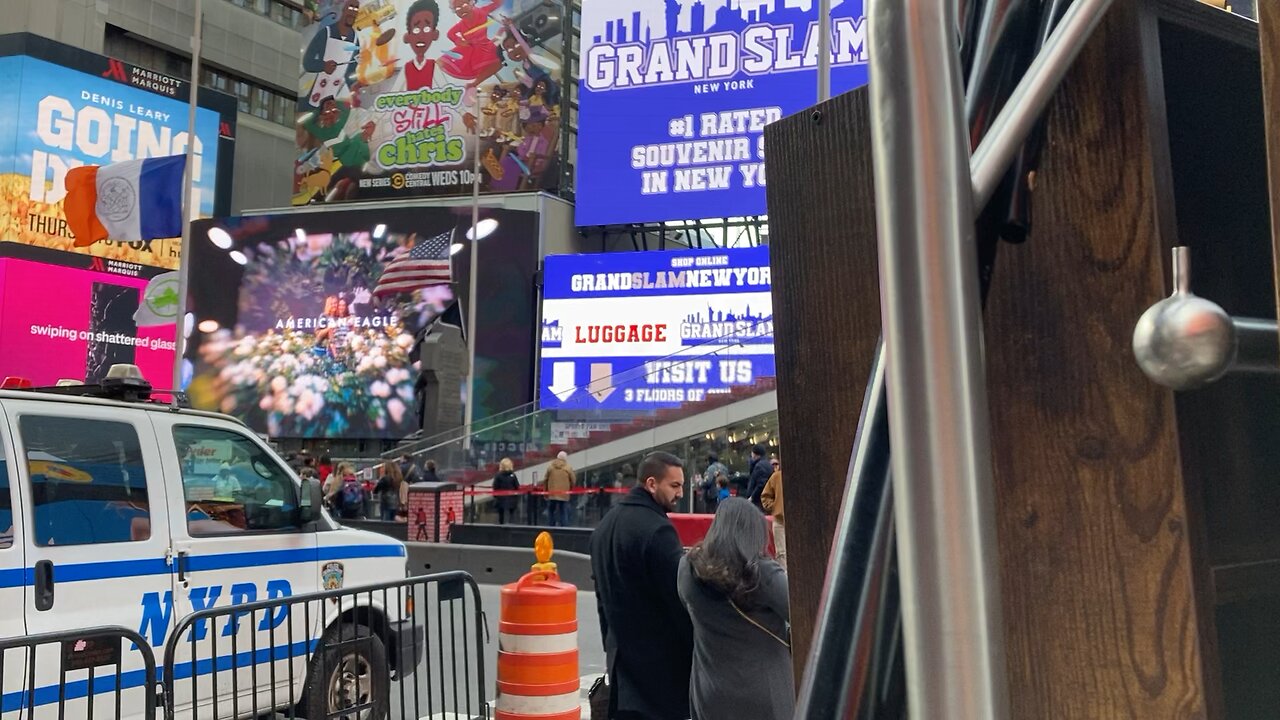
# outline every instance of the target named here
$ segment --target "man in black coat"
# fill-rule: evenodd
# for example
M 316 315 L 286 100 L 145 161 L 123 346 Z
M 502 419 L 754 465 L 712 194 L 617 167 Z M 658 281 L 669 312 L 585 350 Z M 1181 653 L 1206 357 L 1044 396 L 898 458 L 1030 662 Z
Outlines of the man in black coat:
M 591 558 L 602 634 L 610 668 L 611 716 L 617 720 L 683 720 L 690 717 L 689 694 L 693 642 L 691 622 L 677 593 L 676 582 L 683 547 L 667 515 L 682 496 L 685 478 L 681 460 L 667 453 L 655 452 L 646 457 L 640 467 L 637 484 L 603 519 L 591 538 Z
M 761 500 L 761 495 L 768 480 L 772 473 L 772 467 L 765 457 L 766 449 L 762 444 L 756 444 L 752 450 L 749 468 L 749 476 L 747 492 L 748 499 L 758 507 L 762 507 Z

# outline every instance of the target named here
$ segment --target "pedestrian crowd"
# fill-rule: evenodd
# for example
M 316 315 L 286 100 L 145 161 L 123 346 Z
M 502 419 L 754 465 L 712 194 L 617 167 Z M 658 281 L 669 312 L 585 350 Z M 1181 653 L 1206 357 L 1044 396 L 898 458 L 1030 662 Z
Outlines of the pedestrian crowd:
M 621 720 L 779 720 L 792 717 L 795 702 L 790 647 L 790 622 L 783 524 L 783 488 L 780 461 L 765 458 L 765 447 L 754 447 L 746 491 L 740 497 L 727 493 L 728 470 L 713 454 L 696 488 L 707 499 L 714 498 L 714 518 L 705 537 L 686 552 L 669 517 L 685 493 L 685 471 L 681 459 L 664 452 L 651 453 L 641 463 L 635 485 L 609 513 L 591 536 L 591 559 L 601 632 L 605 647 L 608 682 L 592 689 L 592 716 Z M 763 510 L 772 515 L 776 559 L 768 554 L 769 530 Z
M 336 517 L 347 519 L 373 519 L 402 522 L 407 521 L 409 486 L 416 483 L 438 481 L 435 462 L 428 459 L 422 468 L 408 455 L 381 463 L 371 473 L 359 474 L 352 462 L 341 461 L 335 464 L 329 456 L 322 456 L 318 459 L 306 454 L 289 456 L 289 463 L 303 479 L 315 479 L 321 483 L 325 504 Z

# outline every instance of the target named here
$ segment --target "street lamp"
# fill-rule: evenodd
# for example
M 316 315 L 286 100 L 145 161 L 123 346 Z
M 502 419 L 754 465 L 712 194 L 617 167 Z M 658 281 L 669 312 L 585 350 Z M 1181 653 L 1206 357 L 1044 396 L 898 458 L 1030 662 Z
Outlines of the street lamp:
M 476 382 L 477 312 L 479 291 L 478 286 L 478 242 L 497 230 L 499 223 L 496 219 L 489 218 L 478 220 L 478 204 L 473 206 L 473 223 L 464 236 L 470 241 L 471 253 L 469 268 L 469 295 L 467 309 L 468 313 L 466 336 L 469 361 L 466 402 L 464 406 L 464 450 L 471 450 L 471 427 L 474 416 Z M 451 255 L 461 249 L 461 244 L 455 244 L 451 249 Z

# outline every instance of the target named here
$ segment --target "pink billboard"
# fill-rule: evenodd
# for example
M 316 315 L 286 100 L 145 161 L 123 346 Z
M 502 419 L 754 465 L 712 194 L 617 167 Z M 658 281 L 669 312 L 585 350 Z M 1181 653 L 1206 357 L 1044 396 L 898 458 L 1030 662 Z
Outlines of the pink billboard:
M 65 267 L 10 258 L 0 258 L 0 367 L 0 377 L 17 376 L 28 378 L 37 385 L 52 385 L 62 378 L 93 382 L 101 379 L 113 363 L 138 364 L 145 378 L 158 388 L 171 387 L 176 335 L 174 324 L 138 327 L 138 318 L 148 280 L 109 272 Z

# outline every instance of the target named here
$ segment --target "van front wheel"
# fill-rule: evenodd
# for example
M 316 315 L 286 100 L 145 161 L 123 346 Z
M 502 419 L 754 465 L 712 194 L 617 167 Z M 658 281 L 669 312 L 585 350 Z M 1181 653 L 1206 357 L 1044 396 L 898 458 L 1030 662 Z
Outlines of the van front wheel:
M 384 642 L 364 626 L 350 623 L 341 623 L 329 628 L 312 658 L 301 705 L 302 717 L 312 720 L 332 717 L 344 720 L 384 720 L 388 715 L 389 670 Z M 352 709 L 350 713 L 341 713 L 348 708 Z

